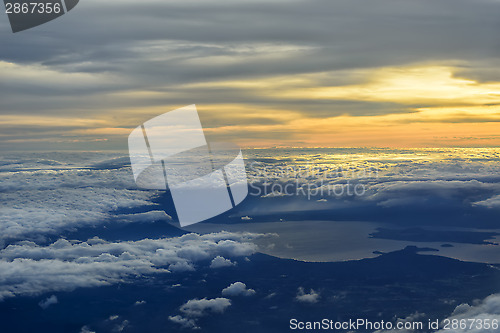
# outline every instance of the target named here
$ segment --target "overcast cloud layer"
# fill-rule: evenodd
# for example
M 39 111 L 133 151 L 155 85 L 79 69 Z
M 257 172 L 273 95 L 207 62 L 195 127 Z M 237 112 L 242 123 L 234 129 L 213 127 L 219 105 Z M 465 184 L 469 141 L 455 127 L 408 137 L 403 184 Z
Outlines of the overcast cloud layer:
M 6 16 L 0 22 L 0 69 L 0 121 L 3 148 L 52 147 L 74 147 L 125 148 L 124 136 L 134 127 L 153 116 L 179 106 L 195 103 L 199 104 L 204 124 L 209 127 L 287 124 L 291 118 L 312 118 L 345 115 L 357 116 L 415 112 L 415 108 L 429 106 L 429 101 L 361 101 L 356 95 L 326 99 L 312 98 L 306 94 L 292 98 L 284 90 L 364 84 L 370 79 L 370 71 L 377 68 L 433 64 L 453 67 L 453 75 L 483 82 L 498 81 L 498 53 L 500 47 L 496 38 L 500 22 L 497 15 L 500 3 L 492 0 L 453 0 L 425 1 L 395 0 L 365 1 L 361 0 L 265 1 L 133 1 L 107 2 L 88 0 L 80 3 L 71 13 L 42 26 L 17 34 L 11 34 Z M 264 134 L 247 127 L 244 140 L 272 139 L 274 134 Z M 293 130 L 287 127 L 282 139 L 293 138 Z

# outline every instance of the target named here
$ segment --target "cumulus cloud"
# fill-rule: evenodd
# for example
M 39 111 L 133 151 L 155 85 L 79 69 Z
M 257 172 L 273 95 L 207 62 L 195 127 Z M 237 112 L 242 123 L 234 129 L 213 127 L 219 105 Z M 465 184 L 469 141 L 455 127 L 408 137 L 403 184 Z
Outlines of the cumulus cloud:
M 410 323 L 425 322 L 425 319 L 426 315 L 417 311 L 417 312 L 414 313 L 404 318 L 397 319 L 396 323 Z M 414 333 L 417 331 L 410 328 L 406 329 L 407 328 L 401 328 L 403 329 L 383 330 L 378 330 L 373 333 Z
M 303 287 L 298 287 L 298 292 L 295 299 L 299 302 L 306 303 L 310 303 L 310 304 L 319 302 L 320 294 L 315 291 L 312 288 L 309 293 L 306 293 Z
M 232 261 L 221 256 L 216 256 L 212 261 L 210 265 L 210 268 L 216 269 L 219 268 L 227 267 L 231 267 L 236 265 L 236 263 Z
M 115 131 L 138 124 L 166 103 L 178 105 L 195 96 L 205 104 L 252 103 L 254 115 L 244 114 L 244 120 L 254 124 L 286 121 L 305 110 L 314 117 L 338 115 L 347 113 L 355 115 L 405 112 L 407 107 L 394 103 L 330 100 L 326 108 L 324 99 L 306 97 L 290 103 L 291 94 L 272 96 L 269 89 L 259 90 L 256 84 L 238 84 L 256 78 L 267 88 L 267 82 L 288 82 L 301 87 L 333 87 L 358 83 L 367 79 L 361 74 L 368 69 L 393 65 L 436 62 L 457 66 L 463 75 L 485 80 L 498 76 L 498 47 L 494 38 L 497 28 L 498 2 L 483 0 L 474 3 L 464 0 L 421 1 L 401 0 L 396 6 L 392 0 L 379 0 L 376 4 L 358 1 L 279 1 L 195 2 L 145 0 L 138 3 L 126 1 L 119 7 L 102 5 L 102 1 L 88 0 L 72 18 L 69 32 L 66 20 L 58 20 L 32 30 L 21 39 L 5 38 L 0 55 L 3 79 L 10 84 L 0 92 L 2 108 L 8 115 L 44 113 L 54 118 L 63 115 L 81 115 L 76 106 L 84 105 L 87 117 L 102 119 L 101 123 L 86 125 L 73 118 L 72 125 L 83 130 L 67 140 L 108 138 L 113 136 L 107 127 L 116 126 Z M 21 122 L 14 130 L 7 124 L 2 126 L 2 134 L 8 137 L 0 145 L 13 145 L 15 140 L 31 139 L 34 146 L 44 139 L 62 140 L 76 129 L 55 130 L 49 126 L 29 126 Z M 223 126 L 243 117 L 237 112 L 228 112 L 219 120 L 207 112 L 208 121 Z M 283 137 L 285 131 L 266 131 L 270 140 Z M 262 132 L 249 130 L 245 135 L 258 139 Z M 287 116 L 269 117 L 269 112 L 277 109 Z M 98 125 L 105 135 L 91 135 Z M 110 14 L 122 17 L 122 21 L 109 21 Z M 255 26 L 254 17 L 260 17 L 265 24 Z M 40 42 L 49 33 L 52 37 L 51 43 Z M 26 52 L 33 44 L 39 52 Z M 298 17 L 309 24 L 296 24 Z M 8 30 L 7 22 L 2 22 L 2 29 Z M 465 23 L 469 29 L 459 34 Z M 220 88 L 220 83 L 226 81 L 227 87 Z M 129 109 L 141 106 L 141 112 Z M 113 142 L 123 148 L 124 143 Z M 233 17 L 234 21 L 220 18 Z M 302 82 L 296 78 L 302 75 Z
M 211 314 L 222 314 L 231 305 L 231 301 L 226 298 L 218 298 L 210 299 L 204 298 L 202 299 L 193 299 L 188 301 L 181 306 L 180 305 L 179 311 L 184 315 L 169 316 L 169 320 L 179 325 L 184 328 L 189 329 L 200 329 L 197 323 L 197 319 L 205 316 Z
M 181 327 L 189 329 L 200 329 L 200 327 L 198 327 L 195 320 L 193 319 L 185 318 L 179 315 L 175 315 L 177 316 L 169 316 L 169 320 L 175 323 L 180 325 Z
M 485 319 L 489 319 L 490 323 L 495 320 L 500 322 L 500 294 L 494 294 L 481 301 L 474 305 L 464 304 L 457 306 L 452 314 L 449 318 L 450 320 L 475 319 L 481 319 L 483 323 Z M 477 333 L 483 333 L 492 332 L 492 329 L 482 325 L 482 327 L 476 326 L 469 330 L 469 326 L 465 329 L 459 328 L 453 330 L 454 333 L 470 332 Z M 443 333 L 448 332 L 447 330 L 442 329 L 436 333 Z
M 196 299 L 190 300 L 181 306 L 179 310 L 187 316 L 190 317 L 201 317 L 207 315 L 211 313 L 222 313 L 231 305 L 231 301 L 226 298 L 220 298 L 210 299 L 205 298 L 201 299 Z
M 53 295 L 40 302 L 39 305 L 42 309 L 46 309 L 52 305 L 57 304 L 58 302 L 57 296 Z
M 236 282 L 222 290 L 222 295 L 230 297 L 235 296 L 251 296 L 255 294 L 255 290 L 251 289 L 247 289 L 247 285 L 241 282 Z
M 128 325 L 129 325 L 129 321 L 127 320 L 125 320 L 120 323 L 115 325 L 112 330 L 114 332 L 123 332 Z
M 48 246 L 42 246 L 26 241 L 11 245 L 0 251 L 0 300 L 18 295 L 34 295 L 52 291 L 68 291 L 82 287 L 95 287 L 108 285 L 126 280 L 131 277 L 150 274 L 164 274 L 194 269 L 194 263 L 203 260 L 210 260 L 219 256 L 225 256 L 231 258 L 254 254 L 258 247 L 249 241 L 262 236 L 258 234 L 221 232 L 203 235 L 187 234 L 180 237 L 153 240 L 149 239 L 125 242 L 110 242 L 95 238 L 83 242 L 61 239 Z

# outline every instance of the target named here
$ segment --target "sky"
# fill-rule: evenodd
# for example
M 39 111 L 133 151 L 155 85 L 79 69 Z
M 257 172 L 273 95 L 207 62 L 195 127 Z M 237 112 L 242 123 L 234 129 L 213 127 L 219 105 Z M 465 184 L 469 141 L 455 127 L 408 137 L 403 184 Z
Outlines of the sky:
M 111 1 L 83 0 L 71 12 L 47 24 L 16 34 L 12 34 L 5 13 L 0 19 L 0 150 L 126 150 L 127 137 L 135 127 L 160 114 L 191 104 L 197 105 L 209 141 L 231 140 L 246 148 L 282 146 L 289 147 L 500 147 L 500 79 L 499 0 L 347 0 L 203 1 L 115 0 Z

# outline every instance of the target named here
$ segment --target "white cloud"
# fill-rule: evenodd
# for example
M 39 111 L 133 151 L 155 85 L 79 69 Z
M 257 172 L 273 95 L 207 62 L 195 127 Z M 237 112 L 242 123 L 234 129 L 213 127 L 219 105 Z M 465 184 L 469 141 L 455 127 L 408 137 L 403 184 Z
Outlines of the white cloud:
M 169 316 L 169 320 L 177 324 L 178 324 L 184 328 L 191 329 L 200 329 L 200 327 L 198 327 L 195 320 L 193 319 L 191 319 L 185 318 L 179 315 L 175 315 L 177 316 Z
M 255 290 L 251 289 L 247 289 L 247 285 L 242 282 L 236 282 L 232 284 L 229 287 L 222 289 L 222 295 L 231 297 L 232 296 L 250 296 L 255 295 Z
M 284 193 L 280 191 L 273 191 L 273 192 L 260 196 L 263 198 L 270 198 L 279 197 L 288 196 L 289 194 Z
M 219 256 L 235 257 L 252 255 L 257 249 L 256 245 L 249 241 L 261 236 L 257 234 L 220 232 L 205 235 L 189 234 L 178 237 L 153 240 L 149 239 L 124 242 L 110 242 L 95 238 L 82 242 L 61 239 L 48 246 L 42 246 L 26 241 L 11 245 L 0 251 L 0 296 L 0 300 L 18 295 L 33 295 L 54 291 L 68 291 L 82 287 L 95 287 L 108 285 L 126 280 L 130 277 L 149 274 L 163 274 L 194 269 L 194 263 L 203 260 L 210 260 Z
M 165 220 L 172 218 L 150 202 L 158 191 L 140 191 L 136 189 L 126 156 L 114 154 L 70 154 L 48 153 L 44 154 L 25 154 L 0 157 L 0 191 L 0 245 L 7 239 L 24 239 L 45 240 L 47 235 L 56 235 L 64 231 L 101 224 L 111 220 L 126 223 Z M 490 161 L 478 163 L 466 162 L 452 158 L 448 161 L 436 163 L 431 152 L 427 159 L 405 162 L 391 155 L 378 152 L 368 164 L 363 160 L 349 161 L 345 169 L 357 175 L 367 169 L 382 170 L 376 173 L 380 178 L 359 179 L 367 184 L 367 194 L 355 199 L 365 204 L 386 207 L 413 205 L 434 195 L 443 198 L 454 198 L 460 203 L 477 201 L 477 193 L 491 193 L 492 198 L 474 203 L 478 207 L 498 207 L 500 188 L 500 184 L 491 181 L 492 177 L 500 172 L 500 167 Z M 346 177 L 323 177 L 338 173 L 336 167 L 323 166 L 319 172 L 297 178 L 286 174 L 281 166 L 270 164 L 258 164 L 248 170 L 251 183 L 268 182 L 285 185 L 291 182 L 298 182 L 299 186 L 310 183 L 326 186 L 345 182 Z M 140 206 L 151 206 L 152 212 L 116 215 L 112 212 Z M 308 165 L 311 161 L 292 163 L 297 170 Z M 329 200 L 321 205 L 337 204 L 336 200 Z M 305 204 L 302 209 L 316 209 L 317 205 L 309 208 Z M 265 206 L 259 215 L 267 213 Z M 243 216 L 242 220 L 247 220 L 248 216 Z
M 315 303 L 319 302 L 320 294 L 311 289 L 309 293 L 306 293 L 303 287 L 298 287 L 298 292 L 296 298 L 297 301 L 305 303 Z
M 251 289 L 247 289 L 247 285 L 241 282 L 235 282 L 226 288 L 222 290 L 222 295 L 225 296 L 231 297 L 232 296 L 251 296 L 255 294 L 255 290 Z
M 471 319 L 482 320 L 484 323 L 487 318 L 491 324 L 495 320 L 500 324 L 500 294 L 495 294 L 488 297 L 475 305 L 463 304 L 456 307 L 449 319 L 454 320 Z M 486 328 L 484 325 L 481 327 L 477 325 L 471 329 L 468 327 L 465 329 L 458 328 L 453 330 L 454 333 L 460 333 L 464 332 L 473 333 L 489 333 L 494 331 L 498 331 L 498 329 Z M 442 329 L 435 333 L 444 333 L 449 332 L 449 330 Z
M 474 179 L 470 180 L 439 180 L 416 179 L 412 180 L 396 180 L 385 182 L 381 182 L 370 186 L 366 199 L 378 201 L 381 206 L 389 207 L 407 205 L 413 201 L 418 203 L 422 198 L 422 194 L 426 194 L 443 198 L 452 198 L 461 195 L 467 196 L 467 193 L 476 194 L 480 191 L 484 193 L 487 191 L 500 191 L 500 184 L 496 183 L 488 183 L 479 181 Z
M 445 333 L 449 332 L 458 333 L 484 333 L 497 332 L 498 328 L 491 327 L 493 322 L 500 323 L 500 294 L 494 294 L 481 301 L 477 300 L 473 302 L 473 305 L 465 304 L 461 304 L 456 307 L 454 311 L 447 319 L 451 320 L 458 320 L 459 326 L 455 327 L 449 326 L 447 329 L 442 328 L 434 333 Z M 425 315 L 418 312 L 404 319 L 398 320 L 404 322 L 411 322 L 422 321 L 421 317 L 425 317 Z M 409 329 L 411 330 L 400 330 L 396 332 L 408 333 L 413 333 L 417 331 Z M 383 331 L 377 331 L 374 333 L 388 333 L 395 332 L 397 330 Z M 460 320 L 465 324 L 466 328 L 460 328 Z M 485 327 L 484 323 L 489 322 L 490 327 Z M 442 318 L 440 322 L 442 326 L 444 322 Z
M 46 309 L 52 305 L 57 304 L 58 302 L 57 296 L 53 295 L 40 302 L 39 305 L 42 309 Z
M 115 217 L 112 212 L 142 206 L 156 207 L 151 202 L 151 198 L 158 194 L 154 191 L 137 191 L 129 167 L 110 170 L 102 169 L 94 169 L 91 165 L 107 155 L 88 156 L 83 153 L 78 156 L 53 154 L 35 155 L 28 157 L 17 156 L 16 163 L 7 161 L 5 167 L 11 172 L 0 172 L 0 221 L 0 243 L 6 239 L 24 239 L 28 236 L 39 237 L 57 234 L 63 231 L 105 223 Z M 164 212 L 154 211 L 135 215 L 119 215 L 116 221 L 123 222 L 152 221 L 170 219 Z M 46 162 L 50 157 L 50 163 Z
M 33 234 L 55 234 L 62 231 L 100 224 L 104 222 L 112 216 L 109 212 L 122 208 L 129 208 L 150 205 L 147 199 L 151 196 L 140 191 L 95 188 L 85 189 L 64 189 L 37 191 L 30 191 L 26 193 L 0 193 L 0 219 L 5 222 L 0 225 L 1 238 L 21 238 L 26 235 Z
M 212 261 L 210 265 L 210 268 L 216 269 L 219 268 L 227 267 L 231 267 L 236 265 L 236 263 L 232 261 L 221 256 L 216 256 Z
M 221 314 L 231 305 L 231 301 L 226 298 L 218 298 L 210 299 L 204 298 L 202 299 L 193 299 L 188 301 L 181 306 L 180 306 L 179 310 L 184 315 L 169 316 L 169 320 L 173 322 L 178 324 L 184 328 L 193 329 L 200 329 L 197 323 L 197 319 L 210 314 Z
M 187 261 L 180 261 L 173 264 L 169 265 L 168 269 L 172 272 L 182 272 L 195 271 L 193 264 L 192 264 Z
M 179 308 L 180 311 L 189 317 L 201 317 L 206 315 L 210 313 L 222 313 L 231 305 L 231 301 L 226 298 L 220 298 L 210 299 L 205 298 L 201 299 L 196 299 L 190 300 L 184 304 Z
M 95 331 L 89 330 L 91 329 L 87 326 L 83 326 L 80 331 L 80 333 L 96 333 Z
M 498 196 L 495 196 L 485 200 L 473 203 L 473 205 L 478 206 L 483 206 L 489 208 L 500 208 L 500 195 L 496 195 Z

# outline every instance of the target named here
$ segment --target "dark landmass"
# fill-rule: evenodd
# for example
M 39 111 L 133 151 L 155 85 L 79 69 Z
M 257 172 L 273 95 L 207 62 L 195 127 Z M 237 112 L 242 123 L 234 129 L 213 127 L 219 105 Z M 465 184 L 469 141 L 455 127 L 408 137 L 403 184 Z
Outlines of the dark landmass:
M 433 319 L 446 317 L 460 304 L 483 298 L 500 291 L 500 271 L 498 266 L 466 262 L 438 256 L 420 254 L 424 249 L 413 247 L 381 255 L 375 258 L 344 262 L 328 263 L 311 263 L 277 258 L 261 254 L 252 255 L 249 261 L 241 259 L 236 267 L 209 269 L 209 262 L 199 264 L 195 272 L 138 278 L 131 282 L 108 287 L 79 289 L 72 292 L 58 292 L 32 297 L 23 297 L 8 299 L 0 304 L 0 318 L 2 322 L 2 332 L 25 332 L 78 333 L 84 325 L 97 332 L 112 332 L 117 323 L 127 320 L 128 324 L 122 332 L 150 333 L 191 331 L 169 321 L 168 317 L 180 314 L 178 308 L 190 299 L 223 297 L 220 290 L 237 281 L 245 282 L 248 287 L 256 290 L 256 294 L 249 297 L 231 297 L 232 305 L 222 314 L 211 314 L 198 320 L 199 332 L 233 332 L 236 326 L 239 333 L 254 332 L 290 332 L 288 321 L 292 318 L 307 321 L 313 321 L 328 318 L 335 320 L 346 320 L 360 318 L 372 320 L 392 320 L 405 317 L 417 312 L 426 314 Z M 304 287 L 307 293 L 312 287 L 320 296 L 317 303 L 301 303 L 296 300 L 298 287 Z M 38 306 L 38 302 L 55 293 L 60 303 L 43 310 Z M 109 320 L 110 316 L 120 316 L 115 320 Z M 134 305 L 138 301 L 146 301 L 140 305 Z

